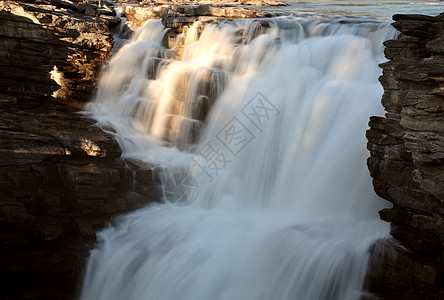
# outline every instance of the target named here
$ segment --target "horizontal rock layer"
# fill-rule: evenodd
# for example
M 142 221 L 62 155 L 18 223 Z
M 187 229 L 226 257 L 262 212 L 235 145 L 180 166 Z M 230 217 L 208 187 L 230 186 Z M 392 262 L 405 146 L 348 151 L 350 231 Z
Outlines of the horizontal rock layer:
M 393 26 L 401 32 L 397 39 L 385 42 L 385 55 L 390 60 L 382 64 L 383 74 L 379 79 L 384 88 L 382 103 L 387 112 L 385 117 L 371 117 L 367 134 L 369 148 L 371 155 L 368 164 L 376 193 L 393 204 L 392 208 L 383 209 L 380 213 L 382 219 L 391 223 L 391 235 L 401 242 L 402 247 L 386 244 L 374 247 L 384 250 L 382 255 L 383 263 L 372 264 L 373 289 L 393 299 L 444 299 L 444 267 L 443 263 L 444 245 L 444 14 L 434 17 L 415 15 L 395 15 Z

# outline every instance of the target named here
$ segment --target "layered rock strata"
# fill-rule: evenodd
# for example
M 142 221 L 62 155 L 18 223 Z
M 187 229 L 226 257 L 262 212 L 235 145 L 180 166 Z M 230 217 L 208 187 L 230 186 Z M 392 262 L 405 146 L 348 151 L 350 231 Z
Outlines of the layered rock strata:
M 392 208 L 383 209 L 380 213 L 381 219 L 391 223 L 391 235 L 399 242 L 389 241 L 381 242 L 373 248 L 374 260 L 372 264 L 371 277 L 373 284 L 373 289 L 391 299 L 444 299 L 444 174 L 444 14 L 434 17 L 415 15 L 395 15 L 393 26 L 401 32 L 397 39 L 385 42 L 385 54 L 389 61 L 382 64 L 383 74 L 380 79 L 384 89 L 382 104 L 387 112 L 385 117 L 371 117 L 367 134 L 369 149 L 371 153 L 368 164 L 376 193 L 393 204 Z

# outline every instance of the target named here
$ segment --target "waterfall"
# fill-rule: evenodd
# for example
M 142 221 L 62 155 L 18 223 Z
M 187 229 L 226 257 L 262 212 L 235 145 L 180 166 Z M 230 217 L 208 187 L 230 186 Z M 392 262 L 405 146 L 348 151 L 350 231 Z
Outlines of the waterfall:
M 118 218 L 109 227 L 98 233 L 98 242 L 87 263 L 80 299 L 152 299 L 159 300 L 190 299 L 240 299 L 357 299 L 361 297 L 368 260 L 368 247 L 376 240 L 389 234 L 387 225 L 378 220 L 377 212 L 385 203 L 374 194 L 366 166 L 367 153 L 365 135 L 368 116 L 383 113 L 380 103 L 382 89 L 378 83 L 379 63 L 384 62 L 382 42 L 397 35 L 389 24 L 365 19 L 325 19 L 305 17 L 281 17 L 258 20 L 194 23 L 188 31 L 174 41 L 169 40 L 168 33 L 157 20 L 148 21 L 113 58 L 102 76 L 95 101 L 89 108 L 102 126 L 113 126 L 125 156 L 164 166 L 163 175 L 165 203 L 155 204 Z

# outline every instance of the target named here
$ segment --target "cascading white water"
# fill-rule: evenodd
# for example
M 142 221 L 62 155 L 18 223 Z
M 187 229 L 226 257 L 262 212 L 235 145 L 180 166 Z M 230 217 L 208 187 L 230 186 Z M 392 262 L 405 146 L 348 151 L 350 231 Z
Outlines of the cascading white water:
M 382 114 L 380 106 L 382 91 L 377 79 L 380 74 L 378 63 L 383 62 L 382 42 L 396 35 L 386 23 L 290 18 L 286 17 L 252 22 L 240 21 L 206 25 L 197 23 L 190 29 L 181 62 L 169 58 L 178 55 L 162 47 L 163 31 L 159 21 L 151 21 L 114 57 L 102 79 L 96 101 L 91 107 L 101 124 L 110 124 L 115 128 L 125 156 L 162 164 L 167 168 L 166 177 L 177 169 L 186 170 L 195 178 L 200 191 L 190 206 L 178 207 L 167 203 L 153 205 L 117 219 L 114 224 L 98 234 L 99 243 L 89 259 L 80 298 L 84 300 L 113 299 L 206 299 L 360 299 L 366 270 L 369 245 L 388 233 L 387 226 L 377 220 L 377 210 L 385 205 L 374 195 L 366 166 L 365 132 L 369 115 Z M 162 139 L 181 148 L 181 136 L 190 132 L 197 123 L 201 129 L 198 145 L 186 147 L 191 153 L 164 147 Z M 213 105 L 206 119 L 192 118 L 196 103 Z M 167 122 L 176 116 L 189 126 L 173 126 Z M 157 61 L 155 73 L 149 70 L 154 57 Z M 199 38 L 200 27 L 205 28 Z

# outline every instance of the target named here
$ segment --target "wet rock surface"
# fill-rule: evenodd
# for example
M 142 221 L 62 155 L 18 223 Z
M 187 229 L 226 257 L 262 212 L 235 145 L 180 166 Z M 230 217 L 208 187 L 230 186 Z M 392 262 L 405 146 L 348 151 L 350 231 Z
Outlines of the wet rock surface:
M 385 42 L 385 54 L 389 61 L 382 64 L 383 74 L 380 79 L 384 89 L 382 103 L 387 112 L 385 117 L 371 117 L 367 134 L 369 149 L 371 153 L 368 164 L 376 193 L 393 204 L 393 207 L 380 211 L 381 219 L 391 223 L 391 235 L 401 243 L 396 245 L 384 242 L 376 247 L 380 249 L 374 253 L 377 263 L 372 264 L 371 276 L 374 290 L 390 299 L 444 299 L 444 267 L 443 263 L 444 235 L 444 109 L 444 94 L 443 90 L 444 76 L 444 15 L 434 17 L 415 15 L 394 15 L 394 27 L 401 32 L 397 39 Z

